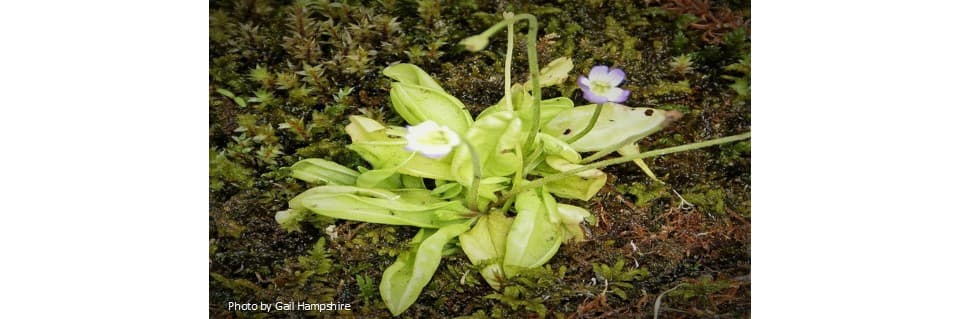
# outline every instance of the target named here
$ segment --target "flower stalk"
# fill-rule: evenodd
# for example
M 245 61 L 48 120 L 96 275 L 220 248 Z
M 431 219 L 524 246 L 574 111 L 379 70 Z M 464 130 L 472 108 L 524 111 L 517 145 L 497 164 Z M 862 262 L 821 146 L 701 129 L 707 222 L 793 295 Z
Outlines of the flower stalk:
M 526 45 L 533 92 L 533 112 L 532 121 L 527 139 L 523 146 L 525 150 L 531 149 L 535 141 L 536 135 L 540 128 L 541 114 L 541 102 L 542 96 L 540 84 L 540 72 L 538 62 L 536 49 L 538 24 L 536 17 L 530 14 L 522 14 L 515 16 L 515 20 L 526 19 L 528 20 L 527 44 Z
M 648 158 L 713 146 L 721 144 L 743 140 L 750 138 L 751 132 L 741 134 L 678 146 L 655 150 L 611 159 L 597 162 L 564 172 L 544 177 L 519 186 L 504 194 L 504 201 L 510 199 L 524 191 L 541 187 L 550 182 L 558 181 L 581 172 L 613 165 L 630 162 L 636 159 Z
M 470 193 L 467 199 L 469 208 L 475 212 L 479 212 L 479 188 L 482 177 L 482 167 L 479 158 L 479 154 L 469 141 L 465 138 L 462 139 L 448 127 L 442 126 L 431 120 L 429 120 L 417 125 L 407 127 L 406 141 L 405 150 L 412 152 L 417 152 L 426 157 L 434 159 L 438 159 L 446 156 L 452 151 L 454 147 L 462 144 L 469 150 L 473 169 L 473 176 L 471 186 L 469 190 Z
M 504 97 L 506 100 L 507 110 L 514 111 L 513 101 L 511 94 L 511 85 L 512 81 L 511 78 L 512 58 L 514 46 L 514 23 L 507 24 L 507 48 L 505 57 L 504 72 L 505 76 L 504 87 Z M 512 19 L 514 15 L 513 13 L 505 12 L 504 15 L 505 20 Z
M 572 144 L 577 141 L 581 138 L 589 133 L 594 127 L 599 117 L 602 110 L 606 104 L 599 104 L 596 106 L 591 118 L 586 127 L 568 140 L 566 141 L 568 144 Z
M 531 14 L 526 13 L 514 15 L 511 13 L 506 13 L 503 20 L 492 26 L 480 34 L 465 39 L 461 42 L 467 50 L 474 52 L 481 50 L 489 43 L 489 37 L 508 26 L 508 42 L 507 67 L 505 71 L 505 77 L 507 80 L 505 86 L 505 96 L 510 104 L 510 71 L 509 66 L 512 53 L 512 25 L 518 21 L 523 20 L 528 20 L 527 45 L 527 51 L 529 70 L 531 74 L 531 78 L 533 94 L 533 109 L 532 124 L 526 142 L 523 144 L 525 149 L 531 149 L 535 141 L 536 134 L 539 130 L 540 123 L 541 103 L 540 73 L 536 49 L 538 26 L 537 18 Z
M 473 167 L 473 177 L 472 184 L 469 191 L 468 206 L 473 212 L 479 212 L 479 189 L 482 176 L 482 168 L 479 159 L 479 155 L 475 148 L 468 141 L 464 141 L 465 146 L 468 148 L 471 155 L 471 159 Z

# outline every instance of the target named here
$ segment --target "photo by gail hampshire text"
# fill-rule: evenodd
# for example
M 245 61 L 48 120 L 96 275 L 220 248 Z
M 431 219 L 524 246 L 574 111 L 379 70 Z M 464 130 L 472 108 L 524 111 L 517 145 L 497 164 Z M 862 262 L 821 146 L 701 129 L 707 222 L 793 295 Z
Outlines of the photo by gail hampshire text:
M 279 301 L 274 303 L 243 303 L 231 301 L 227 303 L 227 310 L 236 311 L 258 311 L 262 312 L 283 311 L 328 311 L 351 310 L 351 304 L 339 303 L 318 303 L 296 302 L 283 302 Z

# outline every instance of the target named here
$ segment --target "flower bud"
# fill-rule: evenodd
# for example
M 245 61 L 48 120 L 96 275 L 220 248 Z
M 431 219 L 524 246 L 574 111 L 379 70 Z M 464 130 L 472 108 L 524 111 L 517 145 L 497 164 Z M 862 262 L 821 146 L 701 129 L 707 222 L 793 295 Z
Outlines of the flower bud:
M 476 52 L 484 49 L 488 45 L 489 41 L 488 37 L 481 34 L 482 35 L 477 35 L 469 37 L 461 41 L 460 44 L 464 46 L 467 51 Z

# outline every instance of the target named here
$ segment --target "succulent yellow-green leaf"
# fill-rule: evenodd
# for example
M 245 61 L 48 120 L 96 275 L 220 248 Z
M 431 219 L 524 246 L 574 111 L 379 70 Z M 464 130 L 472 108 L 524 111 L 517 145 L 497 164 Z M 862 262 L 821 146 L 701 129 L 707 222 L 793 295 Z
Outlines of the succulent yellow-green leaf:
M 528 133 L 533 117 L 533 97 L 528 90 L 524 90 L 519 84 L 512 86 L 511 93 L 512 103 L 523 124 L 522 131 Z M 558 97 L 541 101 L 541 117 L 540 126 L 541 128 L 558 115 L 567 110 L 574 108 L 573 101 L 565 97 Z M 506 104 L 506 98 L 502 98 L 498 103 L 487 108 L 477 116 L 477 121 L 491 114 L 503 111 L 508 111 Z
M 354 115 L 349 117 L 351 123 L 346 126 L 345 130 L 351 138 L 353 142 L 384 140 L 387 139 L 386 127 L 380 123 L 367 117 Z
M 438 159 L 432 159 L 422 156 L 414 156 L 410 158 L 411 152 L 405 150 L 401 139 L 391 143 L 365 142 L 356 142 L 347 147 L 358 153 L 376 169 L 396 167 L 398 172 L 409 175 L 427 178 L 449 180 L 455 180 L 455 178 L 451 173 L 450 164 L 451 156 Z
M 490 286 L 497 290 L 501 289 L 501 279 L 505 277 L 501 263 L 505 253 L 506 240 L 513 218 L 506 217 L 502 212 L 493 211 L 489 214 L 481 216 L 473 228 L 459 236 L 461 247 L 473 265 L 479 266 L 483 265 L 480 273 Z
M 450 182 L 442 184 L 441 185 L 438 181 L 437 186 L 431 192 L 433 195 L 442 199 L 449 199 L 454 198 L 461 193 L 464 189 L 462 185 L 456 182 Z
M 585 165 L 581 165 L 572 163 L 564 158 L 558 156 L 548 155 L 545 159 L 547 164 L 554 169 L 561 172 L 565 172 L 571 170 L 580 168 Z M 605 174 L 598 169 L 590 169 L 588 170 L 576 173 L 577 176 L 585 178 L 596 178 Z
M 452 205 L 459 210 L 466 212 L 468 211 L 462 205 L 459 201 L 450 201 L 444 200 L 433 195 L 431 191 L 424 189 L 403 189 L 401 190 L 395 190 L 395 193 L 399 195 L 399 200 L 407 203 L 411 203 L 421 205 L 433 205 L 438 203 L 442 203 L 448 205 Z
M 384 74 L 396 80 L 391 87 L 391 103 L 395 111 L 411 125 L 416 125 L 428 120 L 443 124 L 459 134 L 465 134 L 472 123 L 472 119 L 462 102 L 447 93 L 431 78 L 417 66 L 410 64 L 397 64 L 384 69 Z
M 521 122 L 514 112 L 505 111 L 492 114 L 476 121 L 466 135 L 466 141 L 476 149 L 482 171 L 482 177 L 504 176 L 512 174 L 516 168 L 516 163 L 519 159 L 517 147 L 521 140 Z M 451 168 L 456 176 L 456 180 L 465 186 L 471 186 L 474 174 L 472 161 L 473 157 L 468 147 L 463 146 L 456 149 L 451 164 Z
M 566 204 L 558 204 L 558 211 L 564 231 L 564 241 L 566 242 L 572 239 L 577 242 L 585 240 L 585 235 L 581 226 L 581 222 L 592 217 L 589 211 L 580 207 Z
M 600 115 L 593 129 L 584 136 L 570 145 L 579 152 L 597 151 L 614 146 L 628 139 L 638 139 L 658 131 L 681 116 L 680 112 L 639 107 L 635 108 L 613 103 L 604 103 Z M 564 140 L 570 138 L 586 128 L 597 105 L 591 104 L 569 109 L 559 114 L 543 127 L 542 132 Z
M 507 177 L 489 177 L 481 180 L 479 191 L 479 196 L 486 199 L 495 200 L 497 199 L 496 192 L 506 189 L 511 179 Z
M 424 228 L 437 228 L 443 225 L 435 216 L 421 212 L 409 212 L 390 210 L 390 209 L 362 203 L 352 196 L 346 195 L 340 195 L 313 199 L 305 202 L 305 207 L 311 211 L 321 215 L 339 219 L 392 225 L 409 226 L 414 226 Z
M 567 57 L 561 57 L 552 61 L 540 69 L 540 77 L 539 81 L 540 87 L 546 87 L 561 84 L 568 78 L 570 72 L 573 68 L 573 63 L 571 58 Z M 532 82 L 530 79 L 524 84 L 524 88 L 528 90 L 532 88 Z
M 444 89 L 423 70 L 414 64 L 401 63 L 389 66 L 382 71 L 384 75 L 398 82 L 408 84 L 417 85 L 442 91 Z
M 595 177 L 591 177 L 587 178 L 579 176 L 569 176 L 546 184 L 546 188 L 553 194 L 559 197 L 583 200 L 585 201 L 591 198 L 605 185 L 607 178 L 607 174 L 601 174 Z
M 565 97 L 557 97 L 557 98 L 542 100 L 541 105 L 540 118 L 541 116 L 540 127 L 543 128 L 548 123 L 558 116 L 574 108 L 574 105 L 573 101 Z M 533 112 L 532 103 L 523 104 L 523 108 L 519 109 L 518 112 L 521 119 L 527 123 L 532 122 Z M 527 125 L 525 129 L 530 128 Z
M 563 239 L 563 234 L 558 221 L 550 222 L 559 218 L 556 214 L 557 204 L 551 195 L 541 189 L 524 191 L 518 195 L 515 204 L 517 215 L 512 224 L 506 241 L 503 265 L 505 273 L 508 277 L 514 276 L 518 271 L 543 265 L 556 253 Z
M 579 153 L 567 143 L 552 136 L 547 134 L 538 133 L 538 138 L 542 141 L 543 153 L 560 157 L 571 163 L 579 163 L 582 159 Z
M 460 202 L 454 201 L 428 200 L 409 194 L 399 194 L 383 190 L 356 188 L 337 188 L 329 186 L 322 186 L 313 188 L 302 193 L 290 201 L 289 206 L 295 210 L 306 209 L 321 215 L 341 219 L 395 225 L 403 225 L 430 228 L 436 228 L 448 224 L 437 218 L 436 211 L 440 210 L 458 212 L 462 214 L 469 212 Z M 422 190 L 428 197 L 429 191 Z
M 415 176 L 405 175 L 401 175 L 401 183 L 404 188 L 426 189 L 426 185 L 424 183 L 423 178 Z
M 394 200 L 402 198 L 399 194 L 384 189 L 364 188 L 352 186 L 332 185 L 326 185 L 311 188 L 301 193 L 297 196 L 290 200 L 290 207 L 299 209 L 303 207 L 299 203 L 298 199 L 309 197 L 334 195 L 339 194 L 352 194 L 362 196 Z
M 400 167 L 410 161 L 416 154 L 410 154 L 406 160 L 396 166 L 378 169 L 364 171 L 356 178 L 356 186 L 367 188 L 379 188 L 392 189 L 401 188 L 402 181 L 401 174 L 398 173 Z
M 398 167 L 392 168 L 367 170 L 359 175 L 356 182 L 356 186 L 361 187 L 391 189 L 400 188 L 401 181 L 400 176 L 397 172 Z
M 409 124 L 416 125 L 428 120 L 443 124 L 459 134 L 464 134 L 473 122 L 463 103 L 454 97 L 442 91 L 424 87 L 394 82 L 391 89 L 391 101 L 394 108 Z
M 395 316 L 400 314 L 412 305 L 433 276 L 439 265 L 442 257 L 443 249 L 447 242 L 469 229 L 469 224 L 461 223 L 443 227 L 435 231 L 421 230 L 411 247 L 411 249 L 401 254 L 393 264 L 385 270 L 380 285 L 380 293 L 390 312 Z
M 336 185 L 354 185 L 360 173 L 337 163 L 317 158 L 312 158 L 299 161 L 290 167 L 292 177 L 311 183 L 317 184 L 322 183 Z
M 374 170 L 389 169 L 396 168 L 397 172 L 413 176 L 437 179 L 454 180 L 450 170 L 450 156 L 437 159 L 433 159 L 415 155 L 404 148 L 407 142 L 401 138 L 390 138 L 387 133 L 388 128 L 373 120 L 360 116 L 350 116 L 351 123 L 346 129 L 354 142 L 347 147 L 356 152 L 373 166 Z M 376 176 L 369 176 L 372 180 L 383 176 L 377 175 L 386 173 L 372 173 Z

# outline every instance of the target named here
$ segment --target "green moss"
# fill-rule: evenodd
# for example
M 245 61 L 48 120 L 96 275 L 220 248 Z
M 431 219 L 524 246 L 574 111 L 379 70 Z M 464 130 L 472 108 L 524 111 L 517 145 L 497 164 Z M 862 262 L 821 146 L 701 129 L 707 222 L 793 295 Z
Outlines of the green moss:
M 563 283 L 567 270 L 566 266 L 560 266 L 556 269 L 546 264 L 546 266 L 530 269 L 521 272 L 516 276 L 505 281 L 502 291 L 489 294 L 483 298 L 498 301 L 508 307 L 515 314 L 506 316 L 509 317 L 519 316 L 522 312 L 535 313 L 541 317 L 546 316 L 547 304 L 557 301 L 549 298 L 555 294 L 564 295 Z
M 209 154 L 210 158 L 210 188 L 214 191 L 219 191 L 228 185 L 242 189 L 246 189 L 253 186 L 253 181 L 251 177 L 252 170 L 231 161 L 223 154 L 211 149 Z
M 725 205 L 725 192 L 721 189 L 716 189 L 706 185 L 702 185 L 683 193 L 683 196 L 687 201 L 709 213 L 722 215 L 726 214 Z
M 673 72 L 681 75 L 686 74 L 691 72 L 694 65 L 693 60 L 691 55 L 687 54 L 682 54 L 673 58 L 672 58 L 669 64 Z
M 666 185 L 654 182 L 649 183 L 633 183 L 629 185 L 621 185 L 618 189 L 622 192 L 633 195 L 636 199 L 634 203 L 636 205 L 643 205 L 655 199 L 668 197 L 671 195 L 666 191 Z
M 630 297 L 626 291 L 633 291 L 635 287 L 633 281 L 643 280 L 650 276 L 650 272 L 646 268 L 642 268 L 629 270 L 624 268 L 625 264 L 625 259 L 620 259 L 612 266 L 605 264 L 593 264 L 593 272 L 598 280 L 603 280 L 604 284 L 604 289 L 623 300 L 629 300 Z
M 747 54 L 736 63 L 725 66 L 723 70 L 730 71 L 735 74 L 737 73 L 741 74 L 737 76 L 731 75 L 723 75 L 722 78 L 733 81 L 733 83 L 729 85 L 737 94 L 741 98 L 750 99 L 750 55 Z
M 684 95 L 692 93 L 689 81 L 683 80 L 684 81 L 670 82 L 662 81 L 652 86 L 646 87 L 642 90 L 641 94 L 646 97 L 653 96 L 662 96 L 674 94 L 682 94 Z

